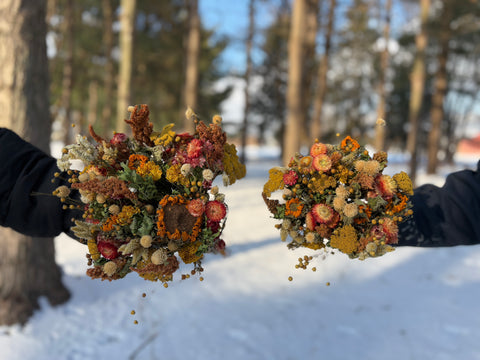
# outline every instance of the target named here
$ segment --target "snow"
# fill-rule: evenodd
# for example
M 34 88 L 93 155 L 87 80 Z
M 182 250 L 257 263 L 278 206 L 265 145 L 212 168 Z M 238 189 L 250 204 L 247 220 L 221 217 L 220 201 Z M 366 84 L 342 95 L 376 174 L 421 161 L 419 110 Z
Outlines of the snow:
M 260 195 L 269 168 L 275 164 L 260 157 L 249 164 L 247 177 L 225 190 L 229 211 L 224 237 L 229 250 L 229 256 L 209 255 L 204 262 L 204 281 L 199 281 L 198 275 L 182 281 L 178 275 L 166 290 L 161 284 L 144 281 L 134 273 L 116 282 L 103 282 L 86 277 L 85 247 L 63 235 L 56 239 L 57 260 L 64 273 L 64 282 L 72 294 L 71 300 L 62 306 L 51 307 L 46 300 L 25 326 L 0 327 L 1 360 L 41 360 L 128 359 L 286 359 L 423 359 L 480 359 L 478 300 L 480 296 L 480 250 L 479 246 L 427 249 L 401 248 L 380 258 L 363 261 L 351 260 L 340 253 L 323 257 L 312 251 L 299 250 L 291 251 L 282 243 Z M 294 269 L 297 258 L 306 254 L 315 256 L 308 270 Z M 432 178 L 420 173 L 421 180 L 440 184 L 451 168 L 444 168 L 440 176 Z M 397 162 L 392 161 L 391 172 L 406 168 L 400 156 Z M 473 168 L 475 163 L 468 160 L 468 166 Z M 185 267 L 181 273 L 187 273 L 191 268 Z

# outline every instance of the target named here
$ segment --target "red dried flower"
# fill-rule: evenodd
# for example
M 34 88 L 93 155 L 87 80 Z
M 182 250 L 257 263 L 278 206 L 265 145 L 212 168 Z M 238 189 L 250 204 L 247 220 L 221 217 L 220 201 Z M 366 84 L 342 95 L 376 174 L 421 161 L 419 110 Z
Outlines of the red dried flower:
M 110 144 L 115 145 L 125 142 L 127 139 L 128 138 L 126 134 L 122 133 L 114 133 L 114 135 L 112 139 L 110 140 Z
M 111 260 L 111 259 L 115 259 L 118 255 L 117 247 L 113 244 L 109 242 L 105 241 L 99 241 L 97 245 L 98 250 L 104 258 Z
M 209 201 L 206 205 L 206 207 L 205 212 L 208 219 L 214 221 L 218 222 L 222 220 L 226 215 L 226 208 L 225 204 L 217 200 L 213 200 L 215 201 Z
M 203 146 L 203 142 L 201 140 L 197 139 L 192 139 L 188 145 L 187 148 L 187 156 L 190 158 L 195 158 L 200 157 Z
M 293 170 L 291 170 L 289 171 L 283 175 L 283 180 L 286 185 L 293 186 L 297 183 L 298 177 L 297 173 Z
M 314 218 L 318 223 L 322 223 L 327 224 L 333 220 L 334 216 L 334 212 L 332 208 L 327 205 L 323 204 L 317 204 L 313 207 L 312 212 L 312 214 Z

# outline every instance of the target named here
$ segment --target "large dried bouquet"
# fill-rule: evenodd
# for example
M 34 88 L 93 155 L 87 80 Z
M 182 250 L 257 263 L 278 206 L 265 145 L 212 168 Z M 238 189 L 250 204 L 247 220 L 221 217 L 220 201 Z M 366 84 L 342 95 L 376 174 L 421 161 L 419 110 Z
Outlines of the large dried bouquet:
M 352 258 L 362 259 L 380 256 L 394 249 L 392 245 L 398 242 L 398 224 L 412 213 L 409 197 L 413 193 L 411 180 L 404 171 L 391 176 L 382 173 L 387 165 L 387 152 L 377 152 L 371 157 L 366 149 L 354 139 L 348 136 L 338 145 L 324 144 L 316 141 L 311 148 L 308 156 L 297 154 L 286 167 L 277 167 L 269 170 L 269 179 L 263 189 L 263 198 L 274 217 L 283 221 L 276 226 L 280 229 L 282 242 L 291 237 L 288 248 L 336 249 Z M 278 190 L 283 190 L 283 199 L 271 199 L 272 193 Z
M 209 125 L 199 121 L 193 111 L 188 110 L 186 114 L 195 124 L 195 132 L 178 134 L 172 130 L 173 124 L 168 125 L 159 133 L 153 131 L 153 125 L 149 120 L 149 110 L 146 104 L 128 108 L 132 115 L 127 122 L 132 130 L 133 138 L 121 133 L 114 133 L 113 138 L 108 140 L 99 137 L 90 126 L 90 133 L 94 142 L 89 141 L 85 136 L 77 135 L 76 144 L 66 146 L 58 163 L 60 170 L 69 172 L 71 185 L 57 188 L 54 193 L 66 203 L 65 207 L 82 209 L 84 219 L 75 221 L 73 232 L 80 240 L 88 245 L 89 268 L 86 273 L 91 277 L 112 280 L 119 279 L 133 271 L 146 280 L 167 282 L 171 281 L 181 262 L 195 265 L 193 271 L 202 271 L 201 260 L 204 254 L 212 252 L 224 253 L 225 243 L 221 238 L 228 209 L 223 195 L 213 183 L 217 176 L 222 176 L 224 185 L 228 185 L 245 176 L 246 169 L 238 160 L 235 146 L 227 142 L 226 135 L 221 126 L 221 116 L 215 116 Z M 71 160 L 79 160 L 84 164 L 81 171 L 71 170 Z

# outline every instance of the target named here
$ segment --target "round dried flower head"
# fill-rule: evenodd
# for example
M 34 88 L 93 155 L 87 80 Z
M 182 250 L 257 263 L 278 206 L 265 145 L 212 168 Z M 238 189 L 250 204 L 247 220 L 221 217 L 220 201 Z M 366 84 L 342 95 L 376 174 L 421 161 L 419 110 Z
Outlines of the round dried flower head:
M 191 169 L 191 165 L 187 163 L 182 165 L 180 171 L 183 176 L 188 176 L 190 173 Z
M 313 144 L 310 150 L 310 155 L 314 157 L 315 157 L 322 154 L 326 154 L 327 152 L 327 147 L 325 144 L 317 142 L 318 143 Z
M 102 194 L 97 194 L 96 199 L 96 201 L 100 204 L 104 204 L 106 200 L 105 196 Z
M 354 203 L 348 203 L 350 204 L 346 204 L 343 209 L 343 212 L 345 216 L 351 218 L 355 217 L 358 213 L 358 206 Z
M 392 198 L 396 189 L 397 185 L 393 178 L 388 175 L 380 175 L 376 177 L 376 189 L 379 194 L 384 198 L 388 199 Z
M 292 190 L 288 189 L 289 188 L 284 188 L 283 191 L 283 195 L 285 195 L 287 197 L 291 196 L 293 194 Z
M 114 204 L 109 206 L 109 212 L 114 215 L 116 215 L 120 213 L 120 207 L 117 205 Z
M 369 242 L 366 246 L 365 250 L 371 255 L 374 255 L 376 253 L 377 247 L 376 243 L 374 242 Z
M 220 125 L 222 121 L 222 117 L 220 115 L 216 115 L 214 116 L 213 116 L 212 120 L 213 124 L 218 125 Z
M 366 163 L 367 162 L 363 160 L 359 160 L 354 163 L 355 169 L 359 172 L 360 172 L 364 171 Z
M 81 182 L 85 182 L 89 180 L 89 175 L 86 173 L 82 173 L 78 176 L 78 180 Z
M 151 245 L 153 240 L 151 236 L 149 235 L 143 235 L 140 240 L 140 245 L 141 243 L 142 247 L 147 248 L 151 247 Z
M 282 223 L 282 228 L 288 230 L 292 227 L 292 223 L 290 219 L 284 219 Z
M 299 165 L 300 163 L 300 167 L 304 168 L 308 168 L 312 164 L 313 158 L 312 156 L 305 156 L 301 158 L 300 157 Z
M 67 186 L 63 185 L 59 187 L 54 191 L 54 194 L 58 197 L 63 198 L 67 197 L 70 193 L 70 189 Z
M 135 109 L 135 107 L 131 105 L 127 107 L 127 111 L 129 112 L 133 112 Z
M 327 205 L 323 204 L 317 204 L 312 208 L 312 213 L 316 221 L 320 223 L 326 223 L 330 222 L 333 218 L 334 214 L 332 208 Z
M 305 235 L 305 239 L 307 243 L 313 243 L 315 239 L 315 233 L 311 232 L 309 232 Z
M 187 207 L 188 210 L 191 215 L 195 217 L 199 217 L 199 216 L 203 215 L 203 214 L 205 210 L 205 204 L 203 200 L 199 199 L 192 199 L 189 203 Z
M 212 181 L 214 177 L 214 173 L 209 169 L 205 169 L 202 171 L 202 175 L 204 179 L 204 180 L 208 181 Z
M 215 196 L 215 200 L 222 202 L 226 201 L 225 200 L 225 194 L 219 193 L 218 192 Z
M 381 168 L 381 166 L 379 162 L 375 160 L 371 160 L 366 162 L 363 171 L 367 174 L 371 176 L 374 176 L 378 174 Z
M 151 256 L 151 260 L 153 264 L 158 265 L 163 264 L 168 258 L 167 252 L 163 249 L 159 249 L 154 252 L 153 252 Z
M 178 250 L 179 246 L 173 241 L 170 241 L 167 246 L 170 251 L 174 251 Z
M 290 170 L 283 175 L 283 180 L 285 184 L 289 186 L 293 186 L 297 183 L 298 177 L 297 173 L 293 170 Z
M 115 262 L 111 261 L 109 261 L 103 265 L 103 271 L 106 275 L 110 277 L 111 276 L 117 271 L 117 266 Z
M 213 186 L 210 190 L 211 194 L 214 195 L 218 194 L 219 190 L 218 186 L 214 185 L 216 186 Z
M 226 215 L 226 211 L 227 211 L 226 207 L 224 203 L 217 200 L 213 200 L 215 201 L 209 201 L 206 205 L 205 209 L 205 213 L 208 219 L 214 221 L 218 222 L 222 220 Z
M 320 154 L 322 155 L 315 156 L 313 159 L 313 167 L 318 171 L 325 172 L 331 169 L 332 164 L 331 160 L 329 156 L 324 154 Z
M 332 204 L 334 208 L 337 212 L 342 212 L 346 204 L 345 197 L 335 196 Z
M 343 185 L 339 185 L 335 190 L 337 196 L 343 198 L 347 198 L 345 197 L 349 196 L 349 192 L 345 186 Z

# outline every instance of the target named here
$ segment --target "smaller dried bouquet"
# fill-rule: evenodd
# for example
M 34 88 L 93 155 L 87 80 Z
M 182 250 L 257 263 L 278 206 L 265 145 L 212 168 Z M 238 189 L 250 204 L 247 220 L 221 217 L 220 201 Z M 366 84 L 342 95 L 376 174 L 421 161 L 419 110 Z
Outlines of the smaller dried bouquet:
M 75 144 L 66 146 L 58 163 L 60 170 L 69 172 L 71 187 L 61 186 L 53 192 L 69 207 L 82 209 L 84 220 L 77 220 L 72 230 L 79 239 L 88 245 L 89 268 L 86 273 L 91 277 L 112 280 L 119 279 L 133 271 L 146 280 L 167 282 L 172 280 L 181 262 L 193 265 L 196 272 L 202 272 L 201 260 L 206 253 L 224 253 L 225 243 L 221 237 L 225 224 L 228 209 L 224 196 L 213 183 L 217 176 L 222 176 L 224 185 L 228 185 L 245 176 L 246 170 L 237 157 L 235 146 L 227 142 L 226 135 L 221 126 L 221 116 L 215 116 L 211 125 L 199 121 L 193 111 L 188 110 L 186 114 L 195 124 L 195 132 L 178 134 L 172 130 L 173 124 L 168 125 L 160 132 L 153 132 L 153 125 L 149 120 L 149 110 L 147 104 L 128 108 L 132 115 L 127 122 L 132 129 L 133 139 L 122 133 L 115 133 L 111 139 L 103 139 L 90 128 L 90 133 L 94 143 L 79 134 Z M 71 160 L 80 160 L 85 167 L 80 171 L 71 170 Z
M 298 154 L 291 160 L 287 167 L 270 168 L 268 181 L 264 186 L 262 195 L 273 217 L 282 221 L 278 226 L 282 241 L 290 237 L 292 241 L 287 245 L 291 249 L 302 247 L 313 249 L 336 249 L 352 258 L 362 259 L 380 256 L 395 249 L 390 245 L 398 242 L 398 224 L 412 213 L 409 197 L 413 193 L 411 180 L 404 171 L 391 176 L 382 173 L 387 165 L 387 154 L 379 151 L 371 157 L 366 149 L 354 139 L 348 136 L 337 146 L 315 142 L 310 150 L 310 154 L 306 156 Z M 271 199 L 272 193 L 283 189 L 283 199 Z

